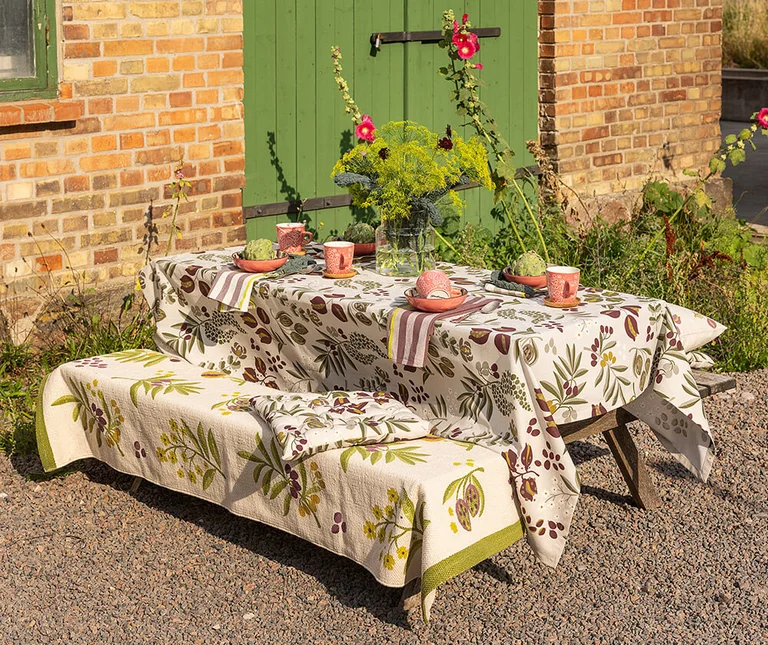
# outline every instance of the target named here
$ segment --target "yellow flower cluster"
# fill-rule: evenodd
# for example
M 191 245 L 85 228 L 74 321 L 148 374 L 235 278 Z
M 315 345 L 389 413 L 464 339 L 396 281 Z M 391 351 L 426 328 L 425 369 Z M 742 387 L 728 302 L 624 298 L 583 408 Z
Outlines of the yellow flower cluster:
M 441 139 L 427 128 L 409 121 L 388 122 L 378 130 L 374 143 L 360 143 L 345 154 L 334 166 L 332 176 L 344 173 L 353 173 L 371 179 L 376 186 L 370 190 L 356 184 L 350 188 L 354 204 L 363 208 L 374 207 L 380 209 L 382 220 L 393 221 L 409 219 L 412 208 L 412 199 L 446 191 L 450 202 L 458 208 L 462 206 L 461 200 L 452 188 L 464 177 L 490 189 L 491 184 L 485 147 L 474 137 L 467 141 L 455 135 L 450 140 L 451 146 L 439 146 Z

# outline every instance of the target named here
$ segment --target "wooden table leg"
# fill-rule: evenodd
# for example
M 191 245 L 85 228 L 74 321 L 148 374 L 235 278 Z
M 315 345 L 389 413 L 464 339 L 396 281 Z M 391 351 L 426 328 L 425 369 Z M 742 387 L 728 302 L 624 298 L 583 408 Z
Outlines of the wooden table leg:
M 636 446 L 626 425 L 622 423 L 615 428 L 603 431 L 603 435 L 620 469 L 634 500 L 638 506 L 644 509 L 652 509 L 660 506 L 660 501 L 646 469 L 645 463 Z

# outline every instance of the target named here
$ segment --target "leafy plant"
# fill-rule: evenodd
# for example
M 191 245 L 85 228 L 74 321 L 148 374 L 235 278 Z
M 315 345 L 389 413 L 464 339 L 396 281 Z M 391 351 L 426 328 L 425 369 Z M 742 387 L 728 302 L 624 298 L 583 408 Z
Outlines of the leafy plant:
M 352 222 L 347 227 L 342 236 L 342 239 L 348 241 L 358 244 L 369 244 L 375 242 L 375 230 L 371 225 L 364 222 Z
M 768 136 L 768 108 L 764 108 L 752 116 L 753 122 L 749 128 L 745 128 L 737 135 L 731 134 L 726 136 L 724 140 L 709 162 L 708 172 L 704 173 L 700 171 L 687 170 L 683 171 L 687 176 L 696 177 L 697 181 L 694 187 L 669 216 L 665 221 L 666 226 L 660 230 L 656 234 L 649 242 L 632 267 L 631 272 L 637 270 L 645 258 L 662 234 L 669 234 L 670 228 L 681 214 L 685 212 L 693 200 L 701 200 L 701 189 L 711 178 L 726 169 L 726 160 L 734 166 L 746 161 L 746 147 L 748 143 L 754 152 L 756 148 L 753 139 L 759 128 L 763 135 Z M 666 203 L 672 197 L 668 192 L 665 200 L 660 193 L 657 200 Z

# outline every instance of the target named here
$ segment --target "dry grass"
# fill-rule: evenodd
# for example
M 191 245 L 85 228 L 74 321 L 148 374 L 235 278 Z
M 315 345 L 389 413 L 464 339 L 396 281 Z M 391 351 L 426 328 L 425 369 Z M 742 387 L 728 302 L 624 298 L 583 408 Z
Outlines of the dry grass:
M 723 64 L 727 67 L 754 68 L 768 69 L 768 0 L 725 0 L 724 4 L 723 27 Z

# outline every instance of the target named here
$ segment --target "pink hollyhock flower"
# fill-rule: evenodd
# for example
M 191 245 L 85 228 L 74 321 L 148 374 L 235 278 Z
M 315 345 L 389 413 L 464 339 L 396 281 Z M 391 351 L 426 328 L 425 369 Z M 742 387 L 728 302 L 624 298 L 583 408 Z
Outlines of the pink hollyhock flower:
M 477 47 L 469 40 L 462 44 L 457 46 L 457 52 L 459 57 L 464 60 L 470 59 L 477 51 Z
M 455 19 L 453 24 L 454 32 L 455 33 L 457 33 L 459 30 L 459 25 L 457 21 Z
M 470 42 L 469 34 L 459 33 L 455 33 L 452 38 L 452 42 L 458 47 L 459 47 L 468 42 Z
M 363 115 L 361 123 L 356 128 L 355 132 L 358 139 L 373 142 L 375 139 L 375 127 L 369 115 Z
M 458 47 L 460 47 L 470 41 L 466 34 L 456 33 L 452 38 L 452 43 Z
M 481 64 L 479 63 L 475 65 L 475 68 L 479 70 L 483 70 L 484 68 L 485 67 Z
M 469 33 L 468 36 L 469 40 L 475 47 L 476 51 L 480 51 L 480 45 L 479 40 L 476 34 L 472 33 Z
M 757 116 L 757 123 L 764 129 L 768 129 L 768 106 L 760 110 Z
M 464 13 L 462 17 L 462 23 L 465 24 L 467 23 L 468 19 L 468 14 Z

